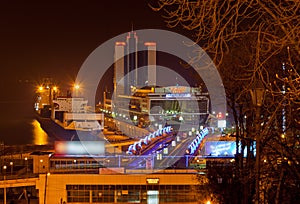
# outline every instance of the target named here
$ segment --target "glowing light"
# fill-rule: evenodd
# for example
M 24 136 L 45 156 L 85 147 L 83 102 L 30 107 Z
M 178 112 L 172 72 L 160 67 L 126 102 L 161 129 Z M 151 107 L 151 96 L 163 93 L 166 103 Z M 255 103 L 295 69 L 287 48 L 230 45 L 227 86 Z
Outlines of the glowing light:
M 223 118 L 223 114 L 220 112 L 219 112 L 216 117 L 219 119 Z
M 142 149 L 142 143 L 147 144 L 150 140 L 151 142 L 151 139 L 156 137 L 161 136 L 164 134 L 167 134 L 172 132 L 173 131 L 171 126 L 166 126 L 168 127 L 165 127 L 154 132 L 149 134 L 150 135 L 145 136 L 145 138 L 144 139 L 140 139 L 139 141 L 134 143 L 134 144 L 129 146 L 128 149 L 127 153 L 129 154 L 133 154 L 132 150 L 133 151 L 136 151 L 136 147 L 137 143 Z
M 39 88 L 39 91 L 42 91 L 43 89 L 43 87 L 41 85 Z
M 125 46 L 127 44 L 124 42 L 116 42 L 115 45 L 118 46 Z
M 154 42 L 145 42 L 144 45 L 147 46 L 156 46 L 156 43 Z
M 158 184 L 159 182 L 159 178 L 148 178 L 146 179 L 147 183 L 148 184 Z
M 188 147 L 188 150 L 185 152 L 189 154 L 194 154 L 196 150 L 197 150 L 203 139 L 206 135 L 208 135 L 209 132 L 207 128 L 203 129 L 205 130 L 202 130 Z M 192 135 L 191 131 L 189 131 L 189 135 Z
M 182 96 L 182 98 L 186 97 L 187 98 L 191 97 L 191 94 L 187 93 L 168 93 L 167 95 L 166 93 L 166 98 L 181 98 Z
M 75 84 L 74 87 L 77 91 L 80 87 L 80 85 L 79 84 Z

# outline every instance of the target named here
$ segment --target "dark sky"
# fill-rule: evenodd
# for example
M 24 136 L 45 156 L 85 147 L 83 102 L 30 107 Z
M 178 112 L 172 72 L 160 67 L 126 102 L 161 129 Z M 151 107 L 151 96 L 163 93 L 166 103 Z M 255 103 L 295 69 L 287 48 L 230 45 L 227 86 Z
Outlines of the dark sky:
M 163 19 L 160 14 L 153 11 L 148 6 L 149 0 L 125 0 L 113 1 L 91 0 L 78 0 L 18 1 L 7 0 L 0 3 L 0 52 L 1 80 L 1 88 L 7 89 L 7 85 L 19 80 L 29 79 L 32 80 L 47 76 L 54 77 L 59 80 L 70 81 L 75 79 L 77 72 L 88 55 L 103 42 L 115 36 L 131 30 L 132 23 L 135 29 L 146 29 L 153 28 L 166 29 Z
M 161 13 L 152 11 L 148 4 L 156 5 L 157 0 L 120 0 L 116 1 L 92 0 L 53 0 L 43 1 L 21 0 L 17 1 L 11 0 L 0 1 L 0 65 L 1 69 L 0 82 L 0 89 L 1 93 L 0 102 L 7 101 L 7 99 L 16 100 L 24 100 L 33 101 L 32 97 L 27 97 L 28 93 L 24 92 L 26 86 L 32 85 L 32 83 L 24 84 L 24 81 L 35 82 L 46 77 L 50 77 L 59 82 L 65 88 L 68 84 L 71 86 L 76 77 L 78 71 L 85 60 L 91 53 L 94 50 L 104 42 L 120 34 L 131 31 L 133 25 L 133 30 L 144 29 L 168 29 L 165 23 Z M 173 61 L 166 58 L 168 62 Z M 178 32 L 178 28 L 174 31 Z M 30 87 L 27 89 L 34 89 Z
M 23 138 L 24 126 L 26 130 L 28 127 L 23 125 L 26 118 L 32 118 L 34 98 L 34 86 L 36 82 L 45 77 L 51 77 L 63 85 L 70 84 L 75 80 L 78 71 L 85 60 L 91 53 L 94 50 L 104 42 L 120 34 L 131 31 L 133 23 L 134 30 L 143 29 L 167 29 L 161 14 L 151 10 L 148 5 L 149 2 L 158 2 L 155 0 L 117 0 L 113 1 L 109 0 L 53 0 L 37 1 L 27 0 L 0 0 L 0 65 L 1 69 L 0 80 L 0 141 L 12 137 L 11 143 L 15 144 L 15 140 L 21 135 Z M 113 81 L 107 77 L 107 80 Z

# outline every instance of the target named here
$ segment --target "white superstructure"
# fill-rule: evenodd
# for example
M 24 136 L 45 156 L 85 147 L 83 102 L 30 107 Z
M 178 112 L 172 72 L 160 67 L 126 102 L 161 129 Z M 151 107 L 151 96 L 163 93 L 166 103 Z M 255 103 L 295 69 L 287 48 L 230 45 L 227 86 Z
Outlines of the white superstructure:
M 61 97 L 57 97 L 53 102 L 53 108 L 52 112 L 51 117 L 54 121 L 66 129 L 75 130 L 90 131 L 99 130 L 103 130 L 103 125 L 104 117 L 103 113 L 96 113 L 87 105 L 88 101 L 83 98 Z

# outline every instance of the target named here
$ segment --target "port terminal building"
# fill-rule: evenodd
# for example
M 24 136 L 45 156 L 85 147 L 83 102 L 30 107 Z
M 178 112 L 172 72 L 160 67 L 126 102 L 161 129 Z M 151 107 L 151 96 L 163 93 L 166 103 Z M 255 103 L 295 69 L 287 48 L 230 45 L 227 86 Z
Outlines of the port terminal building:
M 165 155 L 165 151 L 151 155 L 141 155 L 135 156 L 119 153 L 117 154 L 93 148 L 92 143 L 99 147 L 103 146 L 100 141 L 89 143 L 87 141 L 80 143 L 77 141 L 70 141 L 66 142 L 57 142 L 53 151 L 34 152 L 26 156 L 26 162 L 32 159 L 32 164 L 29 168 L 31 172 L 22 178 L 17 179 L 7 176 L 5 180 L 0 179 L 0 189 L 9 189 L 18 186 L 30 186 L 34 189 L 36 193 L 30 192 L 37 197 L 40 204 L 49 203 L 139 203 L 197 203 L 208 200 L 203 195 L 206 187 L 204 183 L 200 183 L 199 178 L 206 178 L 207 170 L 204 165 L 202 168 L 197 168 L 190 163 L 182 168 L 166 167 L 161 166 L 161 158 L 157 156 L 163 153 L 163 160 L 167 161 L 173 159 L 173 156 Z M 225 145 L 223 141 L 217 147 L 209 147 L 206 154 L 210 154 L 214 150 L 215 155 L 217 148 L 223 158 L 227 154 L 231 154 L 221 160 L 230 162 L 235 156 L 230 152 L 232 145 Z M 145 165 L 139 169 L 140 162 L 129 168 L 130 164 L 136 161 L 144 161 Z M 200 160 L 209 160 L 209 158 L 202 158 L 196 155 L 195 159 Z M 220 138 L 211 138 L 209 142 L 217 142 Z M 86 148 L 81 148 L 84 143 Z M 229 146 L 226 151 L 225 146 Z M 171 152 L 171 146 L 168 151 Z
M 80 151 L 76 153 L 80 147 L 78 147 L 79 143 L 74 141 L 63 144 L 56 144 L 54 151 L 36 152 L 30 155 L 33 160 L 32 173 L 21 179 L 15 179 L 6 177 L 6 180 L 0 180 L 0 188 L 8 190 L 17 186 L 31 186 L 35 189 L 35 193 L 30 192 L 37 197 L 40 204 L 49 203 L 197 203 L 198 195 L 196 190 L 199 183 L 197 178 L 200 172 L 193 169 L 168 169 L 154 168 L 153 163 L 142 169 L 134 168 L 129 169 L 125 167 L 132 158 L 124 155 L 112 155 L 96 154 L 97 152 L 93 155 Z M 62 151 L 66 151 L 64 155 Z M 92 149 L 91 151 L 97 151 Z
M 33 174 L 38 175 L 31 182 L 35 184 L 40 204 L 53 203 L 185 203 L 194 203 L 205 202 L 209 198 L 202 197 L 201 190 L 205 190 L 205 185 L 199 182 L 199 177 L 205 177 L 205 169 L 196 169 L 189 165 L 189 156 L 183 156 L 183 166 L 177 167 L 168 164 L 168 160 L 173 160 L 177 157 L 165 155 L 164 147 L 160 153 L 133 156 L 122 153 L 118 154 L 106 154 L 104 141 L 94 141 L 90 144 L 86 143 L 85 145 L 92 148 L 82 148 L 77 141 L 69 141 L 65 143 L 56 144 L 54 152 L 32 155 L 33 161 Z M 110 97 L 104 97 L 104 102 L 100 109 L 105 116 L 104 125 L 120 131 L 131 138 L 141 138 L 169 125 L 173 127 L 175 132 L 182 132 L 191 137 L 188 142 L 192 140 L 200 129 L 206 124 L 210 109 L 210 101 L 208 93 L 203 92 L 202 88 L 177 85 L 162 87 L 157 86 L 156 79 L 156 42 L 146 42 L 141 46 L 146 46 L 147 50 L 143 61 L 139 60 L 137 52 L 138 38 L 134 32 L 130 32 L 125 42 L 116 42 L 115 47 L 114 96 Z M 7 188 L 13 182 L 0 181 L 0 188 Z M 146 66 L 145 72 L 139 73 L 136 68 L 142 65 Z M 185 151 L 186 146 L 182 144 L 181 149 Z M 164 162 L 167 166 L 161 166 Z M 129 168 L 130 164 L 134 164 Z

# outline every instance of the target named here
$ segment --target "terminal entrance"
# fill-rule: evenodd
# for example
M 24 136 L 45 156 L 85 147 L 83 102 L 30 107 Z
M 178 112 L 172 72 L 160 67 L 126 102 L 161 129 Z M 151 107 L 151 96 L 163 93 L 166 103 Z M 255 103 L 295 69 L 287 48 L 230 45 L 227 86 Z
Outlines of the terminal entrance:
M 159 203 L 159 191 L 157 190 L 150 190 L 148 191 L 147 192 L 147 204 L 155 204 Z

